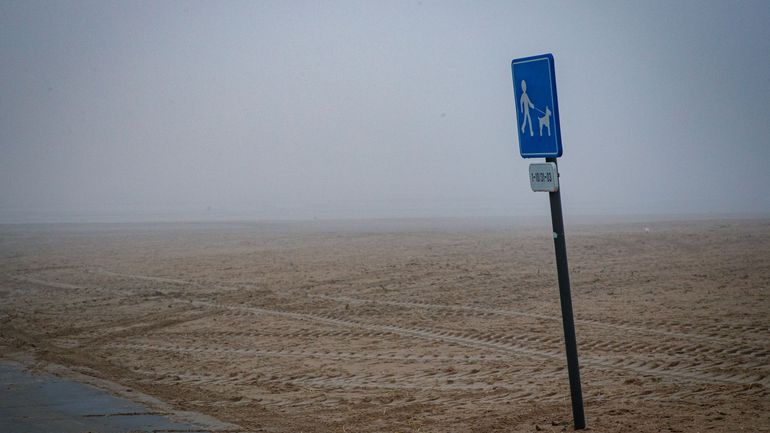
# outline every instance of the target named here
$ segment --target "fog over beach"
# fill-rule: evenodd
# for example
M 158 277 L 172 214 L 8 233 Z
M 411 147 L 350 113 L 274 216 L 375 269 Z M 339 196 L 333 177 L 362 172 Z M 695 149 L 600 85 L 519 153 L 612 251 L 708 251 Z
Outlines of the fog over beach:
M 770 56 L 770 7 L 767 2 L 598 2 L 461 3 L 421 2 L 226 2 L 1 2 L 0 16 L 0 222 L 113 221 L 520 216 L 549 214 L 545 197 L 529 190 L 526 161 L 519 158 L 510 59 L 549 52 L 555 56 L 564 150 L 560 165 L 566 215 L 651 215 L 768 214 L 770 201 L 763 187 L 770 184 Z

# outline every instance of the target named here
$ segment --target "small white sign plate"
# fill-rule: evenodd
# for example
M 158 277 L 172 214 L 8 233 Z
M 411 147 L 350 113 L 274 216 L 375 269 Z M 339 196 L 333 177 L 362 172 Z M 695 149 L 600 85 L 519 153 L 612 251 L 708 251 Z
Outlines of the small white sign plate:
M 532 190 L 536 192 L 540 191 L 555 192 L 559 191 L 558 174 L 557 165 L 551 161 L 546 163 L 534 163 L 529 165 L 529 173 L 531 186 Z

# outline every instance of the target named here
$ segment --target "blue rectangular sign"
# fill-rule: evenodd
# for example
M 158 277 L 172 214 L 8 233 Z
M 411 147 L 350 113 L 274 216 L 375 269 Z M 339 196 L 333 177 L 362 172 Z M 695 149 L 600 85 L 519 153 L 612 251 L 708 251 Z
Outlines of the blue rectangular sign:
M 554 61 L 552 54 L 546 54 L 513 60 L 511 65 L 517 118 L 517 125 L 520 153 L 523 158 L 556 158 L 562 156 L 562 147 L 559 122 L 559 114 L 556 87 Z

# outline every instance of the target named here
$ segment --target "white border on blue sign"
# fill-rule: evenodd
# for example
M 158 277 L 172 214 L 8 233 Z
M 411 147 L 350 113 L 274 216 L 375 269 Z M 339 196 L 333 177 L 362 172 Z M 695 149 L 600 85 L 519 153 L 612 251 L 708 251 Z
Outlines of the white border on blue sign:
M 552 65 L 550 64 L 551 58 L 548 54 L 541 57 L 533 58 L 519 62 L 514 62 L 513 65 L 517 65 L 539 61 L 546 61 L 548 65 L 549 84 L 551 89 L 550 96 L 551 107 L 555 107 L 555 104 L 553 100 L 554 90 L 553 78 L 551 74 Z M 532 155 L 535 157 L 542 157 L 543 153 L 523 153 L 521 147 L 521 140 L 519 136 L 519 143 L 520 153 L 522 157 Z M 554 156 L 548 156 L 551 157 L 555 157 L 559 150 L 558 141 L 561 138 L 557 135 L 554 142 L 555 147 L 554 150 Z M 512 75 L 514 87 L 516 83 L 515 69 L 512 67 Z M 517 130 L 517 138 L 518 136 L 518 128 Z

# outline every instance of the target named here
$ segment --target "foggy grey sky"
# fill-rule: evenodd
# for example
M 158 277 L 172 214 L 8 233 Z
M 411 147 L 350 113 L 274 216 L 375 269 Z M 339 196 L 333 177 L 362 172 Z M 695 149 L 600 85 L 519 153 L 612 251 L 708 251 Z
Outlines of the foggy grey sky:
M 770 1 L 587 2 L 26 2 L 0 1 L 0 221 L 159 218 L 307 218 L 433 216 L 548 215 L 547 194 L 530 192 L 526 167 L 532 161 L 519 157 L 510 63 L 513 58 L 550 52 L 555 56 L 564 152 L 560 165 L 565 214 L 716 213 L 770 212 Z

